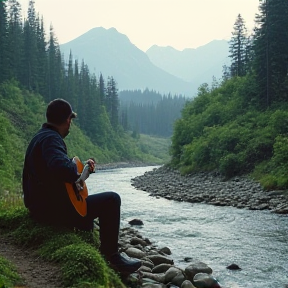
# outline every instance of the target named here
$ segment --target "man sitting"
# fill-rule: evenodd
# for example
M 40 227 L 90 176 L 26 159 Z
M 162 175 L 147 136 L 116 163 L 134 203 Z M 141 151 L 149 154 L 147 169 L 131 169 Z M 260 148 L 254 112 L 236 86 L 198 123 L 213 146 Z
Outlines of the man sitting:
M 49 103 L 46 112 L 46 117 L 47 121 L 35 135 L 28 146 L 25 157 L 22 182 L 24 194 L 24 200 L 25 206 L 29 209 L 31 217 L 38 222 L 53 225 L 57 225 L 89 231 L 93 229 L 93 220 L 99 217 L 100 237 L 101 244 L 100 251 L 114 269 L 122 273 L 131 273 L 137 270 L 141 265 L 141 261 L 121 255 L 118 251 L 118 241 L 120 221 L 120 212 L 121 200 L 119 195 L 114 192 L 106 192 L 90 195 L 86 198 L 87 206 L 87 213 L 84 217 L 77 213 L 69 198 L 66 188 L 65 183 L 75 183 L 79 177 L 76 164 L 67 155 L 67 150 L 66 145 L 63 139 L 68 135 L 72 120 L 76 115 L 71 106 L 68 102 L 62 99 L 55 99 Z M 92 158 L 87 162 L 92 171 L 95 164 Z

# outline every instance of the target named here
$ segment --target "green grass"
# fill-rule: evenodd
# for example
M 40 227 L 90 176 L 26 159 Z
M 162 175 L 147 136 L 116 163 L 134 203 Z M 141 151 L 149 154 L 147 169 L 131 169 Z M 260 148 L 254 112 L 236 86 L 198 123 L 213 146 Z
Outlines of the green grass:
M 140 134 L 140 136 L 137 142 L 138 147 L 140 148 L 143 153 L 149 153 L 151 156 L 151 160 L 153 163 L 153 156 L 154 158 L 154 164 L 164 164 L 168 162 L 170 160 L 169 151 L 171 140 L 170 138 L 164 138 L 142 134 Z
M 40 225 L 29 218 L 28 212 L 23 206 L 18 205 L 8 209 L 6 204 L 5 210 L 0 204 L 0 229 L 3 234 L 11 237 L 16 245 L 20 245 L 35 250 L 42 259 L 56 263 L 61 267 L 63 285 L 66 287 L 95 287 L 104 288 L 115 287 L 120 288 L 125 286 L 119 277 L 107 264 L 99 251 L 99 236 L 98 231 L 89 232 L 69 230 L 64 228 Z M 10 287 L 20 280 L 12 266 L 6 265 L 8 261 L 0 258 L 0 287 Z M 9 267 L 4 270 L 4 267 Z
M 10 262 L 2 257 L 0 257 L 0 288 L 4 288 L 13 287 L 16 285 L 20 285 L 19 286 L 22 284 L 22 280 L 20 276 L 17 273 L 15 266 Z

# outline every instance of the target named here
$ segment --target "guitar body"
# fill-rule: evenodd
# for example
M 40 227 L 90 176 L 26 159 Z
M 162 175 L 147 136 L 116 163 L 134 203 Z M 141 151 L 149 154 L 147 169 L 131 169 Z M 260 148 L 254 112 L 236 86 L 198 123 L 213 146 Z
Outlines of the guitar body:
M 77 187 L 75 183 L 65 183 L 66 189 L 70 199 L 73 205 L 76 210 L 82 217 L 86 216 L 87 212 L 87 206 L 86 199 L 88 196 L 88 190 L 85 182 L 83 182 L 82 188 L 80 191 Z M 78 174 L 81 174 L 84 168 L 83 164 L 77 156 L 73 158 L 73 160 L 77 166 L 77 170 Z

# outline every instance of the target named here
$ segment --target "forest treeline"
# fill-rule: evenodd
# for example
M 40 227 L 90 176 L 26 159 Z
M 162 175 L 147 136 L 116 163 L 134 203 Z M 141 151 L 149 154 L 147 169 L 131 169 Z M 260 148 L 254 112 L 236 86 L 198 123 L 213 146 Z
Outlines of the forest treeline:
M 153 90 L 145 89 L 144 91 L 138 90 L 124 90 L 119 93 L 121 119 L 123 120 L 122 124 L 125 130 L 132 130 L 134 135 L 142 134 L 153 135 L 164 137 L 171 137 L 173 130 L 173 125 L 176 119 L 180 118 L 182 110 L 186 102 L 186 98 L 181 95 L 176 95 L 172 96 L 171 94 L 166 95 L 162 95 Z
M 231 66 L 224 69 L 223 81 L 217 85 L 209 87 L 206 83 L 199 87 L 197 97 L 187 103 L 183 110 L 181 118 L 176 121 L 172 139 L 172 165 L 179 168 L 183 173 L 191 173 L 197 171 L 205 171 L 217 170 L 227 177 L 246 173 L 250 173 L 268 189 L 275 188 L 288 188 L 288 182 L 287 172 L 288 168 L 288 109 L 288 0 L 267 0 L 259 2 L 259 13 L 255 18 L 255 27 L 252 35 L 247 35 L 244 19 L 239 14 L 236 20 L 230 43 Z

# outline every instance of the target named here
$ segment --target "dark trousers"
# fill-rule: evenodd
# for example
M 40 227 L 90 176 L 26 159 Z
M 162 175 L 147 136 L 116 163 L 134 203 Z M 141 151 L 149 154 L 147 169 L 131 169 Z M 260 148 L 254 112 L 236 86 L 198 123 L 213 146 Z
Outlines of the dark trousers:
M 95 218 L 99 218 L 100 235 L 100 239 L 101 243 L 100 250 L 102 254 L 108 257 L 118 251 L 118 241 L 120 221 L 120 214 L 121 198 L 117 193 L 113 192 L 104 192 L 90 195 L 86 198 L 87 204 L 87 214 L 82 220 L 79 224 L 77 228 L 88 231 L 93 229 L 93 221 Z

